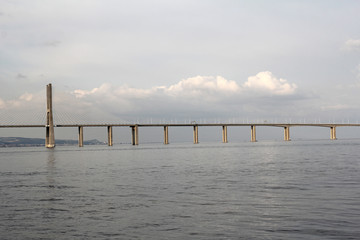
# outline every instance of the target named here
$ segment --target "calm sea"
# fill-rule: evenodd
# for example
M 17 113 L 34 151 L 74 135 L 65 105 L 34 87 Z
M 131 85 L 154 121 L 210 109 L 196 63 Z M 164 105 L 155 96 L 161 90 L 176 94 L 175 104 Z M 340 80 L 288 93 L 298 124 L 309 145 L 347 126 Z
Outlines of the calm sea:
M 360 140 L 320 141 L 265 142 L 249 143 L 229 143 L 171 144 L 166 146 L 161 144 L 145 144 L 137 146 L 121 145 L 115 146 L 57 147 L 53 150 L 42 148 L 0 148 L 0 239 L 307 239 L 360 239 Z

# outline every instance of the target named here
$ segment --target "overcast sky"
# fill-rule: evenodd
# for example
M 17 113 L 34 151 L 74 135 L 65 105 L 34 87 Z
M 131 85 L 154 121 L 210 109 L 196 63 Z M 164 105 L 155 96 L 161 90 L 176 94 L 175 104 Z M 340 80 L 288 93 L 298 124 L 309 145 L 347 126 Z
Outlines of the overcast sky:
M 223 120 L 232 121 L 304 121 L 309 122 L 348 121 L 357 122 L 360 118 L 360 0 L 339 1 L 335 0 L 300 1 L 284 0 L 244 1 L 238 0 L 198 1 L 188 0 L 174 1 L 134 0 L 130 1 L 110 0 L 42 0 L 1 0 L 0 5 L 0 109 L 3 115 L 25 110 L 30 112 L 45 111 L 45 84 L 52 82 L 54 90 L 54 104 L 59 120 L 68 121 L 66 115 L 75 119 L 90 115 L 111 120 L 115 119 L 153 121 L 181 121 L 186 120 L 209 121 Z

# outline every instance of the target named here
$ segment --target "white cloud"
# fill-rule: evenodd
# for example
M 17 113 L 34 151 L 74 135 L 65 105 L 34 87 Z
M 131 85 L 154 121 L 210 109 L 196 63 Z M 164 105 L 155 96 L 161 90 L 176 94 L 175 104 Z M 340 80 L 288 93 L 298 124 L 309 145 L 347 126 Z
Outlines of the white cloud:
M 271 72 L 261 72 L 254 76 L 248 77 L 248 81 L 241 85 L 232 80 L 228 80 L 220 76 L 198 76 L 184 79 L 175 84 L 168 86 L 159 86 L 147 89 L 132 88 L 126 85 L 120 86 L 114 86 L 108 83 L 103 84 L 99 87 L 89 90 L 77 89 L 71 93 L 77 98 L 89 99 L 98 98 L 102 101 L 124 100 L 129 101 L 133 99 L 167 98 L 171 97 L 173 100 L 182 102 L 191 101 L 195 99 L 214 102 L 222 100 L 232 96 L 240 97 L 248 92 L 251 92 L 253 97 L 262 96 L 265 94 L 274 95 L 290 95 L 294 93 L 297 87 L 295 84 L 288 83 L 287 80 L 275 78 Z
M 76 98 L 82 98 L 89 95 L 96 94 L 102 94 L 108 92 L 111 88 L 111 87 L 108 83 L 104 83 L 106 84 L 102 84 L 99 88 L 93 88 L 93 89 L 89 91 L 90 90 L 84 90 L 78 89 L 73 91 L 73 95 L 74 94 Z
M 207 101 L 215 101 L 227 95 L 232 95 L 240 92 L 240 86 L 236 82 L 231 80 L 227 80 L 220 76 L 215 77 L 211 76 L 198 76 L 184 79 L 177 83 L 168 87 L 164 87 L 162 88 L 165 94 L 173 97 L 190 98 L 200 98 Z
M 243 86 L 248 89 L 250 90 L 268 93 L 275 95 L 290 95 L 294 93 L 297 88 L 297 85 L 288 83 L 287 80 L 283 79 L 279 79 L 274 76 L 271 72 L 267 71 L 263 72 L 261 72 L 254 76 L 249 77 L 247 82 L 245 82 Z
M 102 84 L 99 88 L 95 88 L 91 90 L 86 90 L 78 89 L 72 92 L 77 98 L 83 98 L 89 96 L 114 96 L 118 98 L 123 98 L 128 99 L 137 98 L 139 99 L 157 96 L 170 97 L 168 96 L 175 97 L 185 98 L 183 97 L 200 98 L 206 96 L 211 96 L 221 94 L 231 94 L 238 93 L 240 89 L 239 85 L 234 81 L 227 80 L 220 76 L 215 77 L 209 76 L 198 76 L 184 79 L 177 83 L 168 87 L 166 86 L 159 86 L 148 89 L 143 89 L 133 88 L 126 85 L 117 87 L 108 83 Z
M 166 90 L 170 94 L 177 94 L 182 92 L 191 91 L 189 92 L 196 91 L 200 91 L 223 92 L 235 92 L 240 89 L 236 82 L 230 80 L 226 80 L 226 79 L 220 76 L 215 77 L 209 76 L 195 76 L 197 77 L 193 77 L 186 79 L 181 80 L 179 83 L 172 85 Z
M 280 100 L 286 95 L 288 102 L 295 99 L 290 97 L 295 93 L 297 87 L 283 79 L 278 79 L 273 76 L 271 72 L 261 72 L 255 76 L 249 77 L 248 81 L 242 84 L 232 80 L 228 80 L 220 76 L 198 76 L 184 79 L 170 86 L 157 86 L 145 89 L 133 88 L 126 85 L 118 86 L 107 83 L 103 84 L 99 87 L 90 90 L 78 89 L 70 93 L 78 101 L 82 102 L 84 107 L 91 106 L 92 112 L 96 109 L 109 112 L 121 116 L 127 115 L 138 116 L 148 116 L 154 114 L 166 116 L 180 115 L 205 114 L 211 114 L 216 115 L 219 111 L 223 113 L 227 112 L 230 114 L 241 109 L 245 109 L 245 105 L 250 103 L 253 105 L 266 100 L 266 106 L 272 96 L 278 96 L 270 101 L 275 102 L 279 102 L 278 106 L 284 105 Z M 254 106 L 247 108 L 254 109 Z M 298 95 L 296 99 L 301 99 Z
M 351 51 L 360 51 L 360 39 L 350 39 L 346 41 L 343 47 L 344 50 Z
M 94 88 L 91 90 L 86 90 L 78 89 L 73 91 L 72 94 L 77 98 L 83 98 L 91 96 L 100 96 L 105 99 L 120 98 L 144 98 L 150 96 L 150 95 L 155 93 L 158 89 L 161 89 L 161 87 L 157 87 L 150 89 L 138 89 L 129 87 L 126 85 L 117 87 L 112 85 L 108 83 L 103 83 L 100 87 L 96 88 Z
M 32 100 L 33 98 L 33 94 L 27 93 L 25 93 L 19 97 L 19 100 L 27 101 L 28 102 Z

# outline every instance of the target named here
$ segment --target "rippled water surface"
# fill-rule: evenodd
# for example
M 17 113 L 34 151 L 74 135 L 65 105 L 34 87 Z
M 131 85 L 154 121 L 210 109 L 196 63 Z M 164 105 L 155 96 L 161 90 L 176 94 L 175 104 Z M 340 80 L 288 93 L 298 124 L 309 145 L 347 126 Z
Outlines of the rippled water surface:
M 0 227 L 1 239 L 360 239 L 360 140 L 328 141 L 233 143 L 225 144 L 217 143 L 154 145 L 125 146 L 57 147 L 53 150 L 42 148 L 0 148 Z

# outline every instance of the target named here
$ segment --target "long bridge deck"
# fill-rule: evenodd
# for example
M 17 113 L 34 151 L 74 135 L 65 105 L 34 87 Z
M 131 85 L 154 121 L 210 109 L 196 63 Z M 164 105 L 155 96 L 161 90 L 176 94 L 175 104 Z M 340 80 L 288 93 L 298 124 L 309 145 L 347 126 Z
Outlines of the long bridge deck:
M 133 145 L 139 145 L 139 127 L 164 127 L 164 144 L 169 144 L 169 133 L 168 131 L 169 127 L 193 127 L 193 140 L 195 144 L 199 143 L 198 127 L 222 127 L 222 142 L 227 143 L 228 141 L 227 133 L 228 127 L 250 127 L 251 133 L 250 142 L 256 142 L 256 127 L 277 127 L 284 128 L 284 141 L 290 141 L 290 127 L 325 127 L 330 128 L 330 140 L 336 140 L 336 127 L 360 127 L 360 124 L 354 124 L 350 123 L 346 124 L 334 123 L 198 123 L 192 123 L 175 123 L 177 124 L 170 123 L 148 124 L 135 123 L 119 124 L 114 123 L 102 124 L 88 124 L 84 123 L 80 124 L 54 124 L 52 128 L 71 127 L 78 128 L 79 147 L 83 147 L 83 135 L 84 127 L 106 127 L 108 135 L 108 145 L 113 146 L 113 127 L 131 127 L 131 141 Z M 49 129 L 50 125 L 32 124 L 27 125 L 23 124 L 21 125 L 0 125 L 0 128 L 44 128 Z
M 150 124 L 136 123 L 120 124 L 114 123 L 102 124 L 82 123 L 80 124 L 54 124 L 54 127 L 106 127 L 110 126 L 115 127 L 132 127 L 136 126 L 141 127 L 162 127 L 166 126 L 171 127 L 187 127 L 196 126 L 203 127 L 220 126 L 218 127 L 225 126 L 235 126 L 233 127 L 240 126 L 238 127 L 247 126 L 252 126 L 283 127 L 341 127 L 360 127 L 360 124 L 348 123 L 349 124 L 337 123 L 182 123 L 176 124 L 172 123 Z M 0 124 L 0 128 L 40 128 L 47 127 L 47 125 L 41 124 L 36 124 L 4 125 Z

